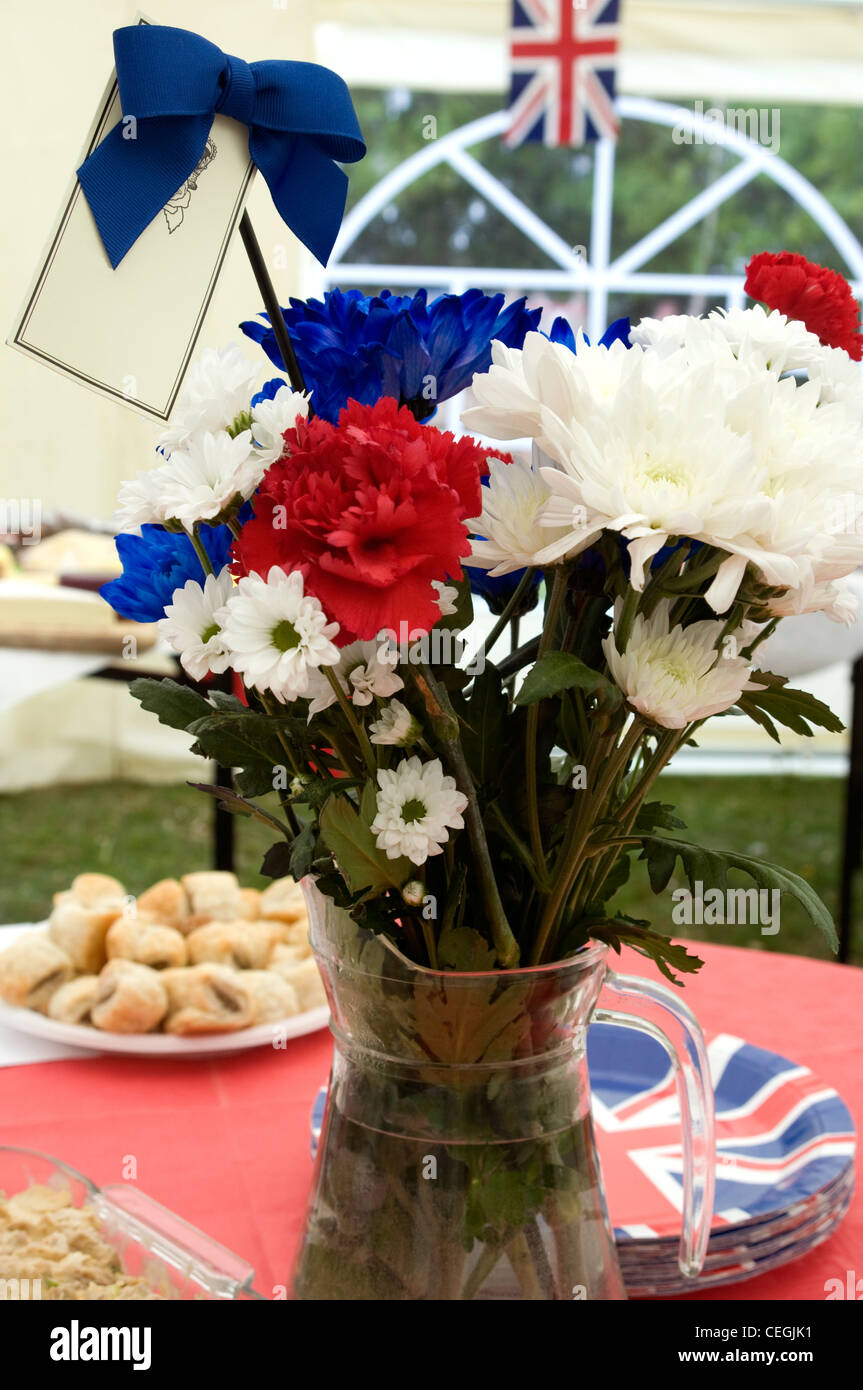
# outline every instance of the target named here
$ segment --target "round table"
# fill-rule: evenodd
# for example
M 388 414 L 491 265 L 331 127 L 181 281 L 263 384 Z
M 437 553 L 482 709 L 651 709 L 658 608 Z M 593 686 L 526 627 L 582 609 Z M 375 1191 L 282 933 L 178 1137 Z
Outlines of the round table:
M 282 1051 L 265 1048 L 215 1061 L 179 1062 L 99 1057 L 0 1067 L 0 1142 L 38 1148 L 73 1165 L 99 1183 L 118 1182 L 134 1173 L 137 1186 L 246 1259 L 256 1270 L 255 1286 L 266 1297 L 284 1297 L 310 1182 L 309 1121 L 312 1100 L 328 1073 L 332 1044 L 328 1031 L 294 1040 Z M 706 945 L 696 948 L 706 961 L 703 972 L 685 985 L 685 997 L 707 1032 L 729 1032 L 806 1065 L 844 1097 L 860 1130 L 863 1113 L 863 970 L 761 951 Z M 687 1296 L 695 1299 L 824 1300 L 826 1281 L 863 1266 L 863 1198 L 858 1196 L 839 1231 L 806 1258 L 747 1282 Z M 627 949 L 620 967 L 628 972 L 651 975 L 655 968 Z

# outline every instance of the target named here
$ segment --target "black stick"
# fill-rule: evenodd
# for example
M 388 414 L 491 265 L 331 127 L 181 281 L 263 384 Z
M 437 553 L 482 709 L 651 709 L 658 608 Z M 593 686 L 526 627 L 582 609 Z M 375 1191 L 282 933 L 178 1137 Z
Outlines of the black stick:
M 296 391 L 303 392 L 307 389 L 276 292 L 247 212 L 244 211 L 239 224 L 240 234 L 267 313 L 292 387 Z

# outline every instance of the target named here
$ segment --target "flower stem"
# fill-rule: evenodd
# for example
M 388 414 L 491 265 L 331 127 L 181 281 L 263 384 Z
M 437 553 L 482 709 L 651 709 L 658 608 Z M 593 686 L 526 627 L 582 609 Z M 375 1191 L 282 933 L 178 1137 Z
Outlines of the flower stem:
M 527 594 L 535 572 L 535 568 L 531 567 L 525 570 L 519 583 L 491 631 L 483 646 L 482 651 L 483 658 L 491 651 L 517 609 L 523 597 Z
M 205 575 L 213 575 L 214 571 L 208 554 L 201 541 L 197 531 L 197 527 L 193 525 L 192 530 L 186 530 L 186 534 L 190 540 L 193 547 L 200 562 Z
M 420 665 L 414 677 L 445 752 L 457 785 L 468 801 L 464 813 L 484 906 L 488 916 L 493 941 L 500 964 L 505 968 L 517 966 L 520 954 L 519 947 L 508 921 L 498 889 L 474 783 L 458 735 L 458 721 L 445 688 L 437 680 L 428 665 Z
M 348 698 L 343 690 L 337 677 L 331 667 L 325 665 L 322 669 L 336 696 L 338 702 L 346 719 L 356 738 L 367 769 L 373 778 L 376 776 L 377 766 L 374 752 L 366 731 L 357 717 Z
M 527 798 L 527 812 L 531 849 L 535 858 L 538 872 L 545 876 L 545 856 L 539 820 L 538 799 L 537 743 L 539 722 L 540 702 L 535 702 L 528 707 L 525 742 L 525 771 Z M 555 639 L 559 617 L 568 580 L 568 570 L 563 564 L 556 567 L 551 595 L 548 604 L 537 656 L 537 661 L 549 650 Z

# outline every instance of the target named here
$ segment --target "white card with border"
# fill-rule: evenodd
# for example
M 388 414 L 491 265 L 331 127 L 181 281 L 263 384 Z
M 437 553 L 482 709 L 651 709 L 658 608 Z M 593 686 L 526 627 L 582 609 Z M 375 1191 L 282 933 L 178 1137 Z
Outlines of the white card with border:
M 98 392 L 156 420 L 167 421 L 179 393 L 254 174 L 248 148 L 248 129 L 237 122 L 217 114 L 200 164 L 155 219 L 146 228 L 116 269 L 112 268 L 81 186 L 75 176 L 20 314 L 7 340 L 9 345 Z M 122 117 L 115 74 L 111 77 L 76 169 Z

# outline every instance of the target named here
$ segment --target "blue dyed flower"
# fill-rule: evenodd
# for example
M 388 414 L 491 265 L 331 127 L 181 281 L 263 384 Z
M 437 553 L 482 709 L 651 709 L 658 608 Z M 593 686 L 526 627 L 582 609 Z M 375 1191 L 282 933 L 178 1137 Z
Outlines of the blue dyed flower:
M 154 622 L 163 617 L 165 608 L 171 602 L 174 591 L 191 579 L 203 584 L 204 572 L 191 541 L 185 533 L 169 532 L 159 526 L 150 524 L 141 526 L 141 535 L 126 533 L 117 536 L 115 543 L 123 568 L 123 575 L 102 586 L 100 594 L 120 616 L 142 622 Z M 199 536 L 217 574 L 228 562 L 232 536 L 227 525 L 215 527 L 201 526 Z
M 525 573 L 523 569 L 495 577 L 490 575 L 488 571 L 474 568 L 465 562 L 465 568 L 472 592 L 485 600 L 491 612 L 499 616 L 504 610 L 515 592 Z M 522 617 L 535 607 L 538 599 L 538 592 L 544 576 L 536 570 L 529 587 L 513 616 Z
M 387 395 L 409 406 L 418 420 L 428 419 L 439 403 L 467 388 L 476 372 L 486 372 L 491 362 L 491 340 L 498 339 L 509 347 L 521 347 L 526 333 L 537 328 L 541 310 L 527 310 L 523 298 L 504 308 L 504 294 L 488 297 L 475 288 L 462 295 L 443 295 L 428 303 L 424 289 L 412 296 L 398 296 L 388 291 L 371 298 L 356 290 L 326 292 L 323 301 L 292 299 L 284 314 L 315 413 L 334 423 L 350 398 L 368 406 Z M 273 363 L 284 370 L 282 358 L 266 314 L 261 319 L 240 324 L 241 329 L 262 346 Z
M 608 348 L 615 341 L 622 341 L 627 347 L 631 346 L 629 339 L 631 325 L 629 317 L 623 317 L 614 321 L 600 338 L 598 345 Z M 558 316 L 554 321 L 551 331 L 547 336 L 553 342 L 563 344 L 575 353 L 577 349 L 576 344 L 576 336 L 570 324 L 565 318 Z M 585 342 L 590 346 L 590 339 L 584 334 Z

